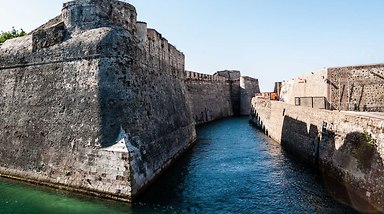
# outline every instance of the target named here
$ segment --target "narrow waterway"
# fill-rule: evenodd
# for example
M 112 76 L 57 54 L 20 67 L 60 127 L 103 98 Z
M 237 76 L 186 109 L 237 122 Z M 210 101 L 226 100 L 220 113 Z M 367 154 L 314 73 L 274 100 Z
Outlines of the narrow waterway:
M 333 200 L 322 184 L 319 176 L 307 166 L 284 152 L 280 146 L 269 139 L 248 124 L 247 118 L 231 118 L 208 124 L 198 128 L 198 139 L 194 148 L 190 151 L 168 170 L 140 197 L 138 202 L 132 205 L 99 199 L 28 185 L 22 183 L 0 179 L 0 213 L 354 213 L 355 211 Z

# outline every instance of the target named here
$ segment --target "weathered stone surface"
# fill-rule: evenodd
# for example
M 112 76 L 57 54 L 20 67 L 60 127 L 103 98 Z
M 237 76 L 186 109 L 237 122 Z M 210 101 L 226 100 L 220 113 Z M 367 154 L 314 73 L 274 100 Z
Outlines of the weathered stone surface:
M 201 124 L 222 118 L 241 114 L 246 115 L 250 115 L 251 99 L 256 92 L 259 92 L 258 80 L 250 77 L 241 77 L 240 72 L 238 71 L 227 71 L 219 71 L 213 75 L 204 74 L 190 71 L 186 71 L 185 76 L 185 82 L 188 92 L 187 94 L 189 99 L 194 120 L 196 124 Z
M 241 103 L 240 101 L 241 97 L 240 79 L 241 75 L 240 71 L 234 70 L 225 70 L 223 71 L 219 71 L 214 74 L 214 76 L 219 76 L 226 77 L 228 80 L 230 84 L 230 89 L 231 99 L 232 103 L 233 115 L 238 116 L 240 115 Z
M 328 68 L 329 92 L 329 99 L 333 109 L 348 110 L 355 110 L 354 105 L 356 100 L 357 110 L 363 111 L 365 105 L 367 111 L 384 111 L 384 64 L 374 64 L 372 65 L 367 65 L 339 67 Z
M 129 201 L 165 167 L 192 144 L 195 137 L 195 131 L 184 83 L 184 55 L 178 51 L 155 31 L 141 28 L 140 35 L 136 34 L 136 14 L 134 8 L 126 3 L 115 1 L 75 1 L 64 4 L 63 14 L 27 36 L 7 41 L 0 48 L 0 138 L 0 171 L 1 175 L 83 191 L 102 196 Z
M 250 115 L 251 111 L 251 101 L 253 97 L 254 97 L 256 93 L 260 93 L 260 90 L 258 80 L 250 77 L 245 76 L 241 76 L 243 77 L 240 77 L 240 114 L 243 115 Z
M 239 114 L 240 104 L 240 71 L 225 71 L 212 75 L 199 74 L 194 72 L 184 72 L 184 55 L 173 46 L 154 29 L 147 29 L 146 23 L 136 21 L 136 11 L 132 5 L 114 0 L 78 0 L 65 3 L 61 14 L 24 37 L 6 41 L 0 47 L 0 175 L 92 194 L 126 201 L 130 201 L 149 183 L 179 156 L 192 145 L 196 137 L 195 125 L 217 119 Z M 257 80 L 252 80 L 253 85 L 258 88 Z
M 253 121 L 269 136 L 300 157 L 301 159 L 322 169 L 325 178 L 330 176 L 335 178 L 341 183 L 345 185 L 345 194 L 351 205 L 360 210 L 365 211 L 368 207 L 361 204 L 362 199 L 367 201 L 380 211 L 384 211 L 384 188 L 383 184 L 384 166 L 384 120 L 351 115 L 340 112 L 314 109 L 305 107 L 299 107 L 280 102 L 254 98 L 252 101 L 254 113 L 254 117 Z
M 233 116 L 233 110 L 231 96 L 231 82 L 227 78 L 223 77 L 204 74 L 193 72 L 188 71 L 186 74 L 186 78 L 185 83 L 187 88 L 187 92 L 190 102 L 193 118 L 196 124 L 200 124 L 215 120 L 226 117 Z

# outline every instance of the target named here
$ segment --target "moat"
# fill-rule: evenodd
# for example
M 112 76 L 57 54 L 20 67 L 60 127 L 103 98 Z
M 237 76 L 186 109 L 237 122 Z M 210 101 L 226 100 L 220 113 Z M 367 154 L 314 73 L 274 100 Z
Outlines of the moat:
M 201 126 L 197 130 L 198 141 L 194 147 L 168 170 L 140 197 L 138 202 L 132 205 L 124 203 L 93 198 L 2 179 L 0 181 L 0 207 L 1 213 L 161 213 L 303 213 L 354 213 L 355 211 L 335 201 L 328 193 L 317 173 L 285 152 L 280 145 L 273 142 L 248 124 L 247 118 L 231 118 Z

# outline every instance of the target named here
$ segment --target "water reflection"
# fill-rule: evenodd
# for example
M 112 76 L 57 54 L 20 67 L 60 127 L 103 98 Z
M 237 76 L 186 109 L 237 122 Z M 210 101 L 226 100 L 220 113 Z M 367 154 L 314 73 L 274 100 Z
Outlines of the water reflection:
M 281 147 L 248 125 L 246 118 L 232 118 L 203 126 L 198 128 L 198 140 L 195 147 L 173 167 L 162 176 L 140 199 L 140 206 L 164 206 L 179 212 L 195 212 L 214 213 L 218 212 L 231 213 L 258 213 L 262 212 L 275 213 L 354 213 L 355 211 L 333 200 L 321 183 L 321 179 L 316 172 L 283 151 Z

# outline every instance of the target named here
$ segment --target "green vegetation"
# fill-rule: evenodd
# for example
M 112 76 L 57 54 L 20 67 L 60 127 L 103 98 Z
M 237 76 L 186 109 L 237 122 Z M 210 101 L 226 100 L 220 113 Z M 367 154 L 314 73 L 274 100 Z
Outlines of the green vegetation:
M 365 131 L 362 135 L 361 139 L 356 146 L 357 146 L 355 150 L 354 157 L 357 159 L 358 163 L 358 168 L 364 171 L 369 171 L 369 170 L 371 166 L 371 162 L 376 150 L 375 145 L 375 139 L 373 139 L 371 135 L 366 131 Z
M 1 31 L 0 38 L 0 44 L 5 42 L 6 40 L 14 38 L 21 37 L 26 35 L 25 31 L 23 29 L 17 30 L 16 30 L 13 26 L 11 31 L 9 31 L 5 32 Z

